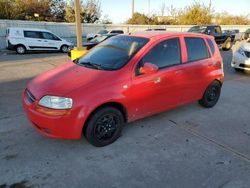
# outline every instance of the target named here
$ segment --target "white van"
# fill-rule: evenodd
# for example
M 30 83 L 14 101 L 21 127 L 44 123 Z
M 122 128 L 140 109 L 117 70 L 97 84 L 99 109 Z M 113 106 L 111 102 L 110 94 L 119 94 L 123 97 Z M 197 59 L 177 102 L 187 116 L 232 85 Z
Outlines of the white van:
M 72 46 L 73 46 L 73 44 L 63 39 L 58 36 L 47 30 L 41 29 L 17 28 L 7 28 L 6 33 L 6 43 L 7 47 L 6 48 L 10 50 L 14 50 L 19 54 L 23 54 L 27 51 L 44 50 L 49 51 L 47 50 L 60 51 L 64 53 L 68 52 L 68 48 Z

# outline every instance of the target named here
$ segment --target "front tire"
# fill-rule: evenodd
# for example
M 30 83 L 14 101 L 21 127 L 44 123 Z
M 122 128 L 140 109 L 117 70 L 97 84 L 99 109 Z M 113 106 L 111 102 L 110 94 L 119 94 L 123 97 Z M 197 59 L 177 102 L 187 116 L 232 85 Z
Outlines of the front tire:
M 18 45 L 16 48 L 16 53 L 22 55 L 26 53 L 26 49 L 25 46 L 21 45 Z
M 218 101 L 220 96 L 221 90 L 221 84 L 217 81 L 213 81 L 207 88 L 201 100 L 199 100 L 199 104 L 204 107 L 209 108 L 213 107 Z
M 63 53 L 67 53 L 69 50 L 69 46 L 65 45 L 62 45 L 60 49 L 61 52 Z
M 96 111 L 91 117 L 87 123 L 85 131 L 85 136 L 88 141 L 88 142 L 97 147 L 102 147 L 108 145 L 112 143 L 118 139 L 121 133 L 124 123 L 124 118 L 121 112 L 117 109 L 113 107 L 103 107 Z

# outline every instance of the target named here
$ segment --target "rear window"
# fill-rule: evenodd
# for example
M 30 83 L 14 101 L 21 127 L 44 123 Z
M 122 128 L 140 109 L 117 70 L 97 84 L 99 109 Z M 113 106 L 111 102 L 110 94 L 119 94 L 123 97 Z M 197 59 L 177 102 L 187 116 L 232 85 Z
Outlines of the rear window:
M 213 43 L 211 39 L 207 39 L 207 41 L 211 50 L 211 51 L 214 56 L 215 50 L 215 48 Z
M 214 27 L 215 34 L 216 33 L 222 33 L 221 28 L 217 26 L 218 27 Z
M 188 61 L 193 61 L 200 60 L 204 59 L 209 58 L 209 55 L 207 47 L 203 39 L 202 38 L 190 37 L 185 37 L 185 41 L 188 55 Z
M 41 33 L 42 32 L 32 31 L 24 31 L 24 37 L 31 38 L 42 38 Z

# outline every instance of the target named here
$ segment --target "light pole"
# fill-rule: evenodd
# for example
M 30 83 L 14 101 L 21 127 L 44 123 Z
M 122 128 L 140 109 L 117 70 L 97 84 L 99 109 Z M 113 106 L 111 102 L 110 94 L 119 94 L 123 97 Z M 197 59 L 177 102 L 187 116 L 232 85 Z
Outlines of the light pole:
M 77 43 L 77 47 L 71 50 L 70 53 L 71 60 L 74 60 L 86 54 L 87 52 L 87 50 L 85 49 L 83 49 L 82 44 L 82 34 L 81 25 L 80 8 L 80 1 L 78 0 L 74 0 L 75 12 L 75 17 L 76 31 Z
M 81 24 L 80 9 L 80 1 L 78 0 L 73 1 L 76 3 L 74 3 L 75 5 L 75 18 L 76 28 L 77 44 L 77 50 L 82 50 L 82 35 Z
M 134 0 L 132 0 L 132 18 L 134 14 Z
M 150 18 L 150 0 L 148 0 L 148 15 Z

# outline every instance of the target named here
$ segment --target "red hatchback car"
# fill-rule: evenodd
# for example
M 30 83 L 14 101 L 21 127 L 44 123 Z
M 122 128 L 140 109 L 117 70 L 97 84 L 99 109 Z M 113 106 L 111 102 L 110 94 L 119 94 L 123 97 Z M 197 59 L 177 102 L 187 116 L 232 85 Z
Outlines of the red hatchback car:
M 144 32 L 116 36 L 105 41 L 94 48 L 84 56 L 72 62 L 67 63 L 40 75 L 32 80 L 28 85 L 23 94 L 23 104 L 28 117 L 36 129 L 42 134 L 50 137 L 68 139 L 79 139 L 83 133 L 89 142 L 96 146 L 104 146 L 113 142 L 119 137 L 124 123 L 129 122 L 171 109 L 190 102 L 197 101 L 204 107 L 213 107 L 218 101 L 224 78 L 222 58 L 215 42 L 211 36 L 191 33 Z

